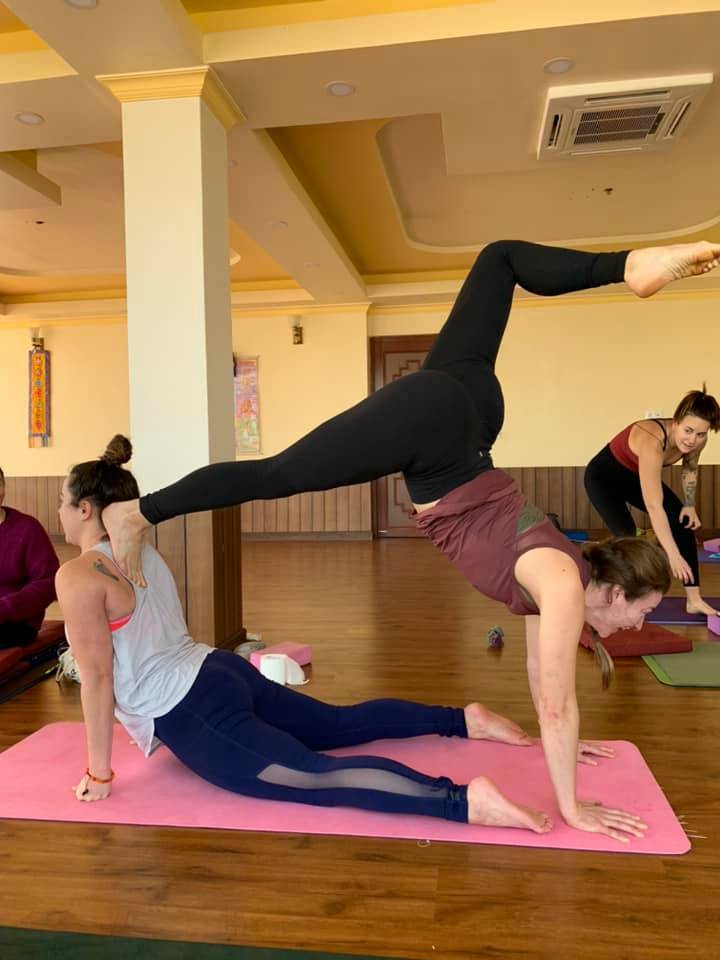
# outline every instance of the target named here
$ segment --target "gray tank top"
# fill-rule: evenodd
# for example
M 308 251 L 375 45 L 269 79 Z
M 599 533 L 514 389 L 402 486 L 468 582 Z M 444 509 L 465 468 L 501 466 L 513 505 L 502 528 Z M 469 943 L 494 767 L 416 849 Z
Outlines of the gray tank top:
M 215 648 L 196 642 L 189 636 L 175 582 L 165 561 L 153 547 L 144 545 L 142 557 L 143 569 L 148 586 L 144 589 L 132 584 L 135 595 L 135 609 L 128 621 L 113 631 L 113 680 L 115 700 L 115 715 L 147 757 L 154 745 L 154 718 L 164 716 L 182 700 L 194 682 L 205 659 Z M 92 548 L 113 560 L 110 541 L 102 541 Z

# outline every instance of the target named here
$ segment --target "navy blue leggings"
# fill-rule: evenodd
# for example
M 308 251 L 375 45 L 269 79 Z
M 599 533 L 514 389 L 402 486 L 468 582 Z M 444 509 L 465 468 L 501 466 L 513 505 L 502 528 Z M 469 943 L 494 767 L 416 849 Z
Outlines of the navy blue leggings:
M 201 467 L 172 485 L 140 498 L 140 512 L 153 525 L 181 514 L 231 506 L 253 500 L 278 498 L 369 481 L 402 471 L 413 503 L 434 502 L 492 466 L 490 451 L 503 424 L 504 410 L 502 391 L 494 370 L 517 284 L 536 295 L 551 296 L 622 281 L 627 253 L 588 253 L 516 241 L 503 241 L 489 244 L 477 258 L 437 339 L 420 371 L 396 379 L 346 411 L 325 422 L 281 453 L 261 460 L 234 461 Z
M 392 760 L 374 756 L 332 757 L 318 751 L 390 738 L 404 739 L 428 734 L 467 737 L 463 709 L 423 705 L 400 700 L 375 700 L 351 706 L 331 706 L 268 680 L 240 656 L 218 649 L 207 657 L 190 691 L 174 709 L 155 721 L 155 735 L 189 768 L 214 785 L 243 795 L 326 806 L 345 806 L 384 812 L 423 815 L 460 822 L 468 822 L 467 788 L 444 777 L 430 777 Z

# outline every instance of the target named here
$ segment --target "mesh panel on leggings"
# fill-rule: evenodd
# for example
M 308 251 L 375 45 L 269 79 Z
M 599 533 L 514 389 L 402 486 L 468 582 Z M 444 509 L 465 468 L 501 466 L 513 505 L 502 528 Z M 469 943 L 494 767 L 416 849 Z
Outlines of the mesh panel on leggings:
M 407 796 L 430 798 L 447 798 L 447 788 L 443 786 L 432 786 L 420 783 L 392 772 L 370 767 L 342 769 L 318 773 L 307 772 L 291 769 L 279 764 L 271 764 L 258 774 L 258 779 L 278 785 L 308 790 L 351 789 L 369 790 Z

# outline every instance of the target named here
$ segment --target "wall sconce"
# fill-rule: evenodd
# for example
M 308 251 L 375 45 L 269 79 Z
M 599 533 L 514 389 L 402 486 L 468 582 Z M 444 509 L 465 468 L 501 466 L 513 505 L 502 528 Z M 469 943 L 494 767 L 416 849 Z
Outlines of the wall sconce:
M 292 330 L 293 341 L 292 339 L 293 345 L 299 345 L 303 344 L 303 337 L 302 316 L 294 315 L 289 318 L 290 325 Z

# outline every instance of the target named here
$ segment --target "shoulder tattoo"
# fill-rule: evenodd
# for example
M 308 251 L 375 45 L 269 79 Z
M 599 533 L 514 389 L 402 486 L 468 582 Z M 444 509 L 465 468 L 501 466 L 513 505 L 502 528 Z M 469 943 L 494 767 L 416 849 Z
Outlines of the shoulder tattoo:
M 94 561 L 93 566 L 94 570 L 118 583 L 120 578 L 114 574 L 105 564 L 103 560 L 99 559 Z

